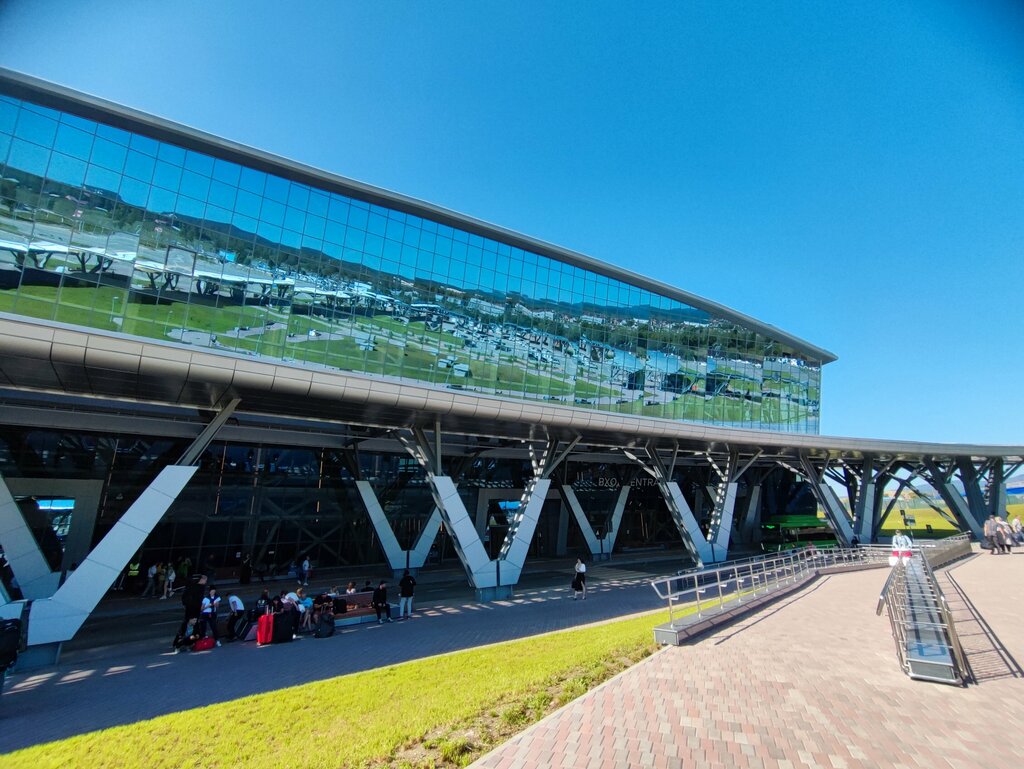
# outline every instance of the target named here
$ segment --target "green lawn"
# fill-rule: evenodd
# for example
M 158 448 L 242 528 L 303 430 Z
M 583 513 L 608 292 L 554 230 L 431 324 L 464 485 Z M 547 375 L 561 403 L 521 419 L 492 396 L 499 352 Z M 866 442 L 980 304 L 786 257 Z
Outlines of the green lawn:
M 26 749 L 4 756 L 0 764 L 7 769 L 142 767 L 149 769 L 266 769 L 318 767 L 462 766 L 542 717 L 655 651 L 651 628 L 667 619 L 667 613 L 658 612 L 640 617 L 556 633 L 343 676 L 95 732 Z M 345 641 L 325 641 L 325 664 Z M 182 685 L 203 685 L 196 680 Z

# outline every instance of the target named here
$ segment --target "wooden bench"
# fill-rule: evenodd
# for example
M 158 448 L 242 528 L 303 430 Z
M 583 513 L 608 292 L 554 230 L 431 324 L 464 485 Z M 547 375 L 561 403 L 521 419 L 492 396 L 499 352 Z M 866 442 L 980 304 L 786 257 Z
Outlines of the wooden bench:
M 377 620 L 376 612 L 372 606 L 372 591 L 365 591 L 339 596 L 339 600 L 344 600 L 346 604 L 346 612 L 335 612 L 335 627 L 341 627 L 347 625 L 354 625 Z M 391 603 L 393 617 L 398 607 Z

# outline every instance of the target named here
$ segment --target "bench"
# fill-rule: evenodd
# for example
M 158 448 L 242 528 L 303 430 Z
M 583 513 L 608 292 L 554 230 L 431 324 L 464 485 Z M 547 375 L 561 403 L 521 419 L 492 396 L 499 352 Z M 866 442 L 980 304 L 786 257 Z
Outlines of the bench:
M 339 596 L 336 602 L 344 599 L 346 606 L 346 612 L 335 612 L 335 626 L 340 627 L 376 621 L 376 613 L 371 604 L 373 595 L 372 590 Z M 396 604 L 391 604 L 393 617 L 397 612 Z

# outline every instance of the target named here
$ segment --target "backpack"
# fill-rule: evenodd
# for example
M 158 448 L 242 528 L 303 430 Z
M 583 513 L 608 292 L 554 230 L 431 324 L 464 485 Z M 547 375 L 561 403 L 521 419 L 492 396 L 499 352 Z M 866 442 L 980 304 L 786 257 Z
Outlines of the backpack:
M 21 640 L 21 619 L 0 620 L 0 674 L 14 665 L 17 659 Z

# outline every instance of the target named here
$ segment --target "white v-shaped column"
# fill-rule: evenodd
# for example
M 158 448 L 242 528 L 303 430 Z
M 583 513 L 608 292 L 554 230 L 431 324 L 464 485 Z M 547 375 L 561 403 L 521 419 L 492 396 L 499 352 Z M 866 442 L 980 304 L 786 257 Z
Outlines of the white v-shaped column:
M 418 537 L 413 549 L 407 551 L 401 547 L 369 481 L 359 480 L 356 485 L 391 569 L 396 570 L 421 568 L 425 563 L 441 524 L 442 518 L 440 510 L 435 507 Z
M 622 517 L 631 488 L 628 484 L 621 488 L 614 508 L 610 518 L 607 530 L 602 540 L 597 537 L 571 485 L 563 485 L 561 489 L 563 497 L 574 515 L 592 556 L 596 557 L 605 554 L 610 555 L 613 550 Z
M 124 565 L 139 548 L 197 470 L 196 466 L 174 466 L 164 468 L 78 567 L 51 596 L 38 598 L 32 603 L 28 632 L 28 644 L 33 646 L 70 640 L 82 625 L 119 575 Z
M 439 502 L 438 507 L 453 541 L 457 553 L 474 588 L 480 590 L 502 586 L 512 586 L 518 582 L 551 481 L 547 478 L 534 478 L 523 495 L 519 508 L 511 520 L 499 557 L 495 559 L 490 558 L 452 479 L 447 476 L 432 476 L 430 480 Z
M 0 545 L 3 549 L 5 556 L 25 598 L 30 599 L 46 598 L 54 594 L 59 584 L 60 572 L 53 572 L 6 483 L 0 477 Z

